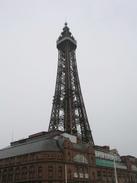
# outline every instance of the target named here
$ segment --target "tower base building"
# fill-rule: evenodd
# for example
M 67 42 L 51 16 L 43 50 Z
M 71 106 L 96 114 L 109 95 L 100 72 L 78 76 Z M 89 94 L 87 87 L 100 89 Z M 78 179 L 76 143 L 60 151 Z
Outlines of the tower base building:
M 95 183 L 96 171 L 95 160 L 95 156 L 94 149 L 88 144 L 78 143 L 78 139 L 74 136 L 60 131 L 56 131 L 55 133 L 47 132 L 43 132 L 36 134 L 30 135 L 28 138 L 11 143 L 10 147 L 0 150 L 0 183 L 77 183 L 75 182 L 82 183 L 87 183 L 91 182 Z
M 28 138 L 13 142 L 11 142 L 10 147 L 5 148 L 0 150 L 0 183 L 116 183 L 116 177 L 118 183 L 137 183 L 137 158 L 130 156 L 120 156 L 116 150 L 112 150 L 107 146 L 92 146 L 88 143 L 80 143 L 76 136 L 71 135 L 60 131 L 56 131 L 55 133 L 47 132 L 42 132 L 35 134 L 29 136 Z M 114 168 L 114 159 L 115 161 L 115 167 Z M 115 168 L 116 167 L 116 175 L 115 172 Z

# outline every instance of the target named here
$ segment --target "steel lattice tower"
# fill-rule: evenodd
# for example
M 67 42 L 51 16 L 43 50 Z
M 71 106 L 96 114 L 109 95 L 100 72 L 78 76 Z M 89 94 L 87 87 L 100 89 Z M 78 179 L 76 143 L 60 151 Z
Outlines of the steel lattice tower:
M 79 138 L 82 143 L 89 143 L 94 144 L 89 124 L 86 112 L 82 95 L 80 85 L 77 67 L 75 50 L 76 50 L 77 45 L 76 41 L 69 30 L 69 29 L 66 22 L 64 27 L 63 30 L 57 41 L 58 57 L 58 62 L 57 77 L 56 81 L 55 94 L 54 96 L 52 109 L 49 127 L 49 131 L 53 131 L 60 130 L 66 132 L 70 134 L 75 135 Z

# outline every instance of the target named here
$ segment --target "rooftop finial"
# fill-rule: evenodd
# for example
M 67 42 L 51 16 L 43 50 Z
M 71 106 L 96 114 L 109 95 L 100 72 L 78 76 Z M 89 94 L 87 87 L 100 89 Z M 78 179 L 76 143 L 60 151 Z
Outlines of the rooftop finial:
M 68 23 L 66 21 L 65 23 L 65 27 L 67 27 Z

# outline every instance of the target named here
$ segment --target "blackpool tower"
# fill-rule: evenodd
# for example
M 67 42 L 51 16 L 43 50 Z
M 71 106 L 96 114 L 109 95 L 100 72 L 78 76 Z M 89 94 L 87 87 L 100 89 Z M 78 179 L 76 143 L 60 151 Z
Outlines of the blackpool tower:
M 51 115 L 49 127 L 49 131 L 54 131 L 59 130 L 74 135 L 78 137 L 81 143 L 87 143 L 94 144 L 89 124 L 85 107 L 82 95 L 79 78 L 76 60 L 76 53 L 77 43 L 73 36 L 72 35 L 66 22 L 62 32 L 57 41 L 58 57 L 58 65 L 56 82 L 55 91 L 53 102 Z

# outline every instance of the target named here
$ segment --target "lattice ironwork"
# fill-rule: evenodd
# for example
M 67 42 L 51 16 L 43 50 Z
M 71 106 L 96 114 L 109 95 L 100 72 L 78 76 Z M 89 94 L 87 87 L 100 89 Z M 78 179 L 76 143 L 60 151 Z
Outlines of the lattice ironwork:
M 76 41 L 69 30 L 69 29 L 66 22 L 65 24 L 65 28 L 64 26 L 63 31 L 57 41 L 58 55 L 58 62 L 57 77 L 56 81 L 55 94 L 54 96 L 52 109 L 49 127 L 49 131 L 61 130 L 70 134 L 75 135 L 79 138 L 81 142 L 91 143 L 94 144 L 89 124 L 86 112 L 82 95 L 80 85 L 78 74 L 76 59 L 76 55 L 75 52 L 77 45 Z

